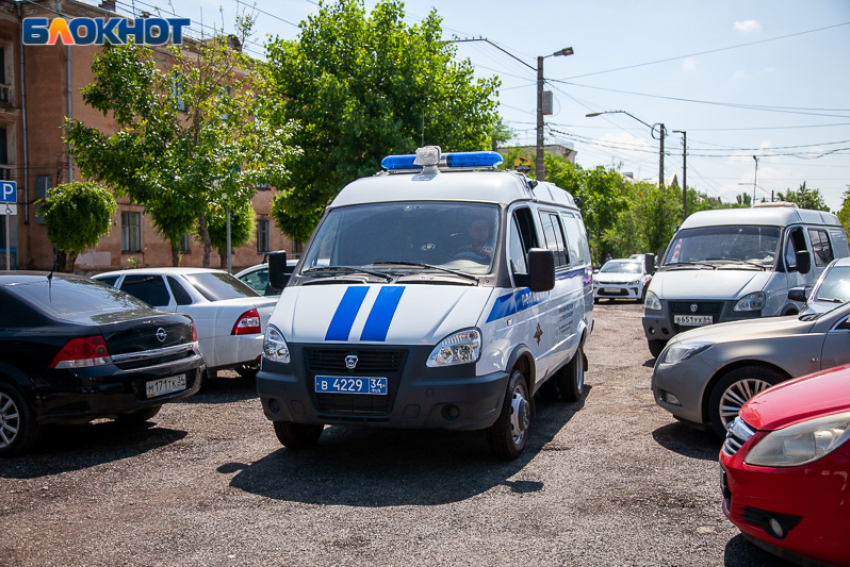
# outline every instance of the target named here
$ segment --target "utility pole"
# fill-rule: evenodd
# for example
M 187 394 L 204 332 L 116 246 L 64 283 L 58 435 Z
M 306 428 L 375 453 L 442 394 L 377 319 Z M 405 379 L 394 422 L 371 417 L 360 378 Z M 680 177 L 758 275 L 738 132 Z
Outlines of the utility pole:
M 687 208 L 687 131 L 682 131 L 674 130 L 673 133 L 679 133 L 683 135 L 683 180 L 682 184 L 683 188 L 683 222 L 688 217 Z
M 537 181 L 545 181 L 544 142 L 543 96 L 544 79 L 543 70 L 543 56 L 537 56 L 537 106 L 536 139 L 536 148 L 535 173 Z
M 660 132 L 659 136 L 660 144 L 659 171 L 659 179 L 658 183 L 660 188 L 664 186 L 664 149 L 665 127 L 664 123 L 660 123 Z
M 755 161 L 755 168 L 753 188 L 753 196 L 751 205 L 751 209 L 755 204 L 756 195 L 757 181 L 758 159 L 754 154 L 753 158 Z

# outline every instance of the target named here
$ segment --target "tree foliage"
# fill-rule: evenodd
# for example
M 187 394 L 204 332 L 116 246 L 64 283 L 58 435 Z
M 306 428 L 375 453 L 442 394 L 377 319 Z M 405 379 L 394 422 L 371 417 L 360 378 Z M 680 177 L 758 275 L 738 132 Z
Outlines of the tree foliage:
M 286 163 L 291 176 L 287 183 L 273 182 L 282 191 L 275 199 L 273 214 L 282 231 L 298 240 L 306 241 L 327 204 L 346 183 L 379 171 L 381 159 L 388 154 L 411 153 L 422 145 L 440 145 L 444 151 L 490 149 L 493 136 L 504 138 L 496 110 L 497 79 L 475 80 L 471 62 L 455 60 L 455 45 L 442 41 L 441 18 L 433 11 L 417 25 L 405 24 L 403 4 L 396 0 L 380 0 L 368 15 L 362 1 L 339 0 L 320 4 L 319 11 L 301 24 L 301 33 L 295 41 L 276 39 L 266 46 L 275 107 L 271 119 L 276 125 L 297 124 L 292 140 L 304 153 L 288 156 Z
M 828 212 L 830 210 L 820 193 L 819 189 L 808 189 L 804 181 L 797 190 L 788 189 L 785 193 L 778 193 L 778 197 L 780 201 L 787 201 L 796 203 L 801 208 Z
M 104 187 L 92 182 L 78 182 L 59 185 L 50 190 L 42 205 L 42 211 L 47 229 L 48 239 L 52 246 L 62 253 L 64 259 L 59 262 L 60 271 L 72 271 L 74 262 L 78 254 L 89 248 L 95 247 L 101 237 L 109 233 L 117 206 L 111 193 Z
M 117 195 L 144 206 L 160 234 L 172 242 L 172 250 L 185 233 L 196 229 L 204 246 L 203 266 L 208 266 L 211 248 L 207 216 L 212 205 L 236 204 L 251 200 L 257 184 L 285 180 L 284 158 L 289 152 L 285 127 L 273 128 L 266 121 L 253 119 L 262 114 L 270 98 L 260 91 L 265 84 L 255 62 L 230 45 L 226 37 L 218 37 L 207 41 L 170 48 L 172 59 L 160 63 L 152 50 L 138 45 L 106 46 L 96 57 L 92 68 L 96 81 L 82 90 L 83 100 L 90 107 L 114 118 L 115 132 L 106 134 L 77 120 L 67 120 L 63 129 L 83 175 L 109 185 Z M 252 24 L 249 18 L 237 21 L 244 38 Z
M 231 242 L 231 249 L 239 247 L 253 239 L 256 228 L 255 212 L 249 201 L 245 201 L 230 210 Z M 219 251 L 221 262 L 221 268 L 227 268 L 227 212 L 225 208 L 219 205 L 211 205 L 207 215 L 209 235 L 212 246 Z

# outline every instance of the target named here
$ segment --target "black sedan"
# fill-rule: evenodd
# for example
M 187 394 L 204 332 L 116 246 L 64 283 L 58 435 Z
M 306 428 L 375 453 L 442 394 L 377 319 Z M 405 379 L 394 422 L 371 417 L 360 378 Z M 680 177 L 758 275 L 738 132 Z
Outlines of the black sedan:
M 156 415 L 164 403 L 178 401 L 197 392 L 205 365 L 199 352 L 194 323 L 185 315 L 160 312 L 128 294 L 90 279 L 65 275 L 29 272 L 0 272 L 0 457 L 14 456 L 32 448 L 43 425 L 54 423 L 83 423 L 100 418 L 111 418 L 127 424 L 142 423 Z

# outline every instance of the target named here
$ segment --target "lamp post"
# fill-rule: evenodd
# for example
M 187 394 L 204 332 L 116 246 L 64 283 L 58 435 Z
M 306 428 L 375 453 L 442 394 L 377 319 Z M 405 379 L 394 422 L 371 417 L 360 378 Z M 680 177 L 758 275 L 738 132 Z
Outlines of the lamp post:
M 536 164 L 535 172 L 536 178 L 540 181 L 545 180 L 544 141 L 543 96 L 544 79 L 543 72 L 543 61 L 546 57 L 574 55 L 574 51 L 572 47 L 568 47 L 549 55 L 545 56 L 538 56 L 537 61 L 537 114 L 536 137 Z
M 753 197 L 751 207 L 754 207 L 756 196 L 757 178 L 758 164 L 758 160 L 757 156 L 753 155 L 753 159 L 755 160 L 755 167 L 753 187 Z
M 687 132 L 685 131 L 674 130 L 673 133 L 679 133 L 683 135 L 683 184 L 682 182 L 683 190 L 683 223 L 687 216 L 687 163 L 686 159 L 687 153 Z
M 611 110 L 609 111 L 605 111 L 590 113 L 585 116 L 588 117 L 594 117 L 606 114 L 622 113 L 638 121 L 651 129 L 651 133 L 654 139 L 656 128 L 658 128 L 659 132 L 659 141 L 660 145 L 659 154 L 659 169 L 658 184 L 660 188 L 664 183 L 664 138 L 666 134 L 665 124 L 661 123 L 650 124 L 623 110 Z

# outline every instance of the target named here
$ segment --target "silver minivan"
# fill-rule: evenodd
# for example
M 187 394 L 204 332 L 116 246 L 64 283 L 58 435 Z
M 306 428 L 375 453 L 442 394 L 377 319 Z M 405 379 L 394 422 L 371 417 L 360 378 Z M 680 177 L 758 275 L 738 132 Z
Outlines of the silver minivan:
M 650 351 L 656 358 L 671 337 L 688 329 L 720 322 L 800 313 L 805 304 L 788 298 L 788 290 L 793 287 L 814 283 L 826 265 L 835 258 L 850 256 L 847 237 L 837 217 L 830 213 L 797 208 L 793 203 L 766 203 L 747 209 L 727 209 L 698 212 L 688 217 L 674 236 L 661 260 L 646 295 L 642 322 Z

